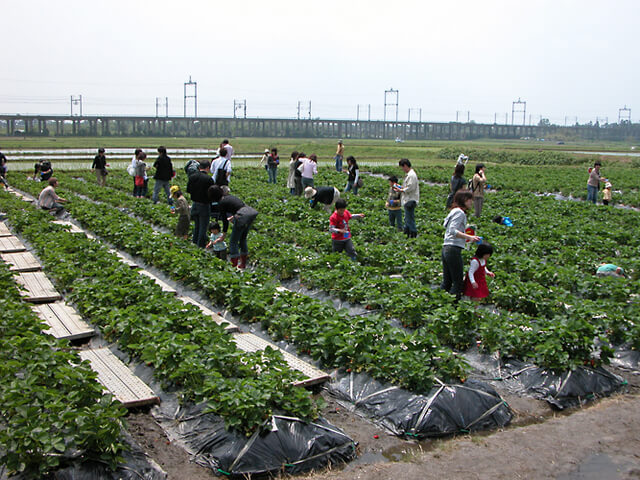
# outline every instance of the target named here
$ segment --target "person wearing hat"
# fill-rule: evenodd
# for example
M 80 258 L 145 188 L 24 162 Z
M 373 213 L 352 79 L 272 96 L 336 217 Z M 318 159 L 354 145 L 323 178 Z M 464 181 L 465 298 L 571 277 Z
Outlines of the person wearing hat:
M 344 149 L 343 141 L 339 140 L 338 142 L 336 154 L 334 158 L 335 162 L 335 167 L 337 172 L 342 172 L 343 161 Z
M 172 185 L 169 190 L 174 201 L 174 205 L 171 209 L 171 213 L 179 215 L 175 230 L 175 236 L 186 240 L 188 237 L 190 221 L 190 215 L 188 202 L 182 193 L 180 187 L 177 185 Z
M 322 203 L 327 212 L 331 212 L 335 203 L 340 197 L 340 191 L 334 187 L 319 187 L 316 189 L 313 187 L 306 187 L 304 191 L 304 195 L 306 199 L 310 200 L 311 209 L 315 207 L 317 203 Z
M 104 148 L 98 148 L 98 154 L 94 158 L 91 168 L 94 169 L 98 184 L 104 187 L 106 183 L 107 172 L 106 167 L 109 165 L 106 163 L 105 150 Z
M 264 166 L 265 169 L 268 173 L 268 163 L 267 163 L 270 152 L 270 151 L 267 147 L 264 151 L 263 155 L 259 163 L 259 165 Z
M 604 188 L 603 193 L 603 205 L 609 205 L 610 202 L 612 198 L 612 190 L 611 192 L 612 187 L 611 183 L 607 181 Z

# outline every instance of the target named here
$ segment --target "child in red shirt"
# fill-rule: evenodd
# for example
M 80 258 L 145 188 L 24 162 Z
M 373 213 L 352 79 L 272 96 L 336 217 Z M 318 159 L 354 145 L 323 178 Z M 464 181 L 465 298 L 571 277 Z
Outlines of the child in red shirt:
M 352 261 L 356 259 L 356 252 L 352 242 L 350 229 L 348 223 L 351 218 L 363 218 L 365 214 L 351 214 L 346 208 L 347 202 L 343 199 L 338 199 L 335 204 L 335 211 L 331 216 L 329 230 L 332 236 L 332 252 L 339 252 L 345 251 Z
M 486 263 L 493 253 L 493 247 L 487 243 L 480 243 L 477 248 L 474 256 L 471 260 L 469 271 L 465 277 L 463 295 L 467 296 L 478 301 L 488 296 L 489 292 L 486 280 L 486 275 L 493 277 L 496 275 L 486 267 Z

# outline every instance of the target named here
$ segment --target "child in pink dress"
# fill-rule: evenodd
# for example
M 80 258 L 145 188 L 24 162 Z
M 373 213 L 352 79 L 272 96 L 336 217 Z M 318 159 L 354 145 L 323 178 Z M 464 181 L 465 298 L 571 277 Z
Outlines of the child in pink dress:
M 493 253 L 493 247 L 487 243 L 480 243 L 477 248 L 474 257 L 471 259 L 469 271 L 465 277 L 463 295 L 467 296 L 478 301 L 488 296 L 489 292 L 486 280 L 486 275 L 493 277 L 496 275 L 486 267 L 486 263 Z

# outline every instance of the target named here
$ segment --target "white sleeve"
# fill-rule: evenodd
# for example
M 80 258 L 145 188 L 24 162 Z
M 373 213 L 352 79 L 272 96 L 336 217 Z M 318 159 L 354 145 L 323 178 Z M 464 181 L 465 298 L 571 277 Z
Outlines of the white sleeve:
M 472 259 L 470 265 L 469 271 L 468 273 L 470 282 L 473 283 L 477 283 L 475 280 L 474 276 L 480 265 L 477 259 Z

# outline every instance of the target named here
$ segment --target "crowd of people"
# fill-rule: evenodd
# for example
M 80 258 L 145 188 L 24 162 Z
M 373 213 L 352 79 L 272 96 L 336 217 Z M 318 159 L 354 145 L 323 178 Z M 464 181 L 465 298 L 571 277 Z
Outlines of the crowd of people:
M 188 178 L 186 193 L 190 195 L 191 206 L 178 185 L 170 185 L 176 172 L 164 146 L 157 147 L 158 156 L 151 167 L 146 162 L 147 154 L 141 149 L 136 149 L 128 170 L 134 181 L 133 197 L 146 197 L 148 193 L 148 172 L 153 169 L 155 182 L 152 198 L 153 203 L 159 202 L 161 190 L 172 213 L 178 216 L 175 232 L 176 237 L 187 239 L 191 221 L 194 225 L 191 239 L 198 247 L 209 249 L 221 260 L 229 259 L 232 265 L 241 269 L 246 268 L 248 255 L 247 235 L 259 212 L 230 193 L 229 187 L 232 170 L 233 147 L 224 139 L 211 161 L 189 161 L 185 167 Z M 489 294 L 486 277 L 494 277 L 487 264 L 494 248 L 466 225 L 471 207 L 476 218 L 481 217 L 487 185 L 486 167 L 483 163 L 476 164 L 474 173 L 468 182 L 463 178 L 469 157 L 461 153 L 457 160 L 450 183 L 450 191 L 446 200 L 447 215 L 443 223 L 445 231 L 441 255 L 443 275 L 440 287 L 459 299 L 462 295 L 479 300 Z M 315 186 L 314 179 L 318 172 L 318 156 L 295 151 L 290 155 L 287 183 L 291 195 L 304 196 L 312 208 L 320 203 L 329 214 L 329 229 L 334 253 L 345 251 L 353 261 L 357 258 L 349 225 L 351 219 L 363 218 L 365 214 L 351 214 L 339 189 L 332 186 Z M 420 181 L 409 159 L 403 158 L 397 164 L 404 174 L 402 182 L 394 175 L 388 176 L 389 188 L 385 204 L 389 226 L 402 232 L 410 239 L 419 235 L 414 214 L 420 200 Z M 33 180 L 47 182 L 38 199 L 38 206 L 59 215 L 63 211 L 66 200 L 55 193 L 58 182 L 49 161 L 41 161 L 34 166 Z M 344 191 L 356 195 L 363 184 L 356 158 L 348 155 L 343 171 L 344 143 L 340 140 L 334 157 L 336 171 L 348 174 Z M 603 204 L 608 205 L 611 200 L 611 183 L 600 175 L 601 163 L 596 161 L 587 179 L 587 200 L 595 204 L 600 186 L 604 182 Z M 277 172 L 280 162 L 277 148 L 266 149 L 260 163 L 267 172 L 269 183 L 277 184 Z M 99 148 L 91 167 L 100 186 L 105 186 L 108 166 L 104 148 Z M 469 241 L 476 243 L 477 248 L 465 275 L 461 251 Z M 623 268 L 610 264 L 600 264 L 597 275 L 624 276 Z M 0 182 L 6 186 L 7 157 L 0 151 Z M 493 220 L 508 227 L 513 225 L 509 217 L 497 217 Z M 233 228 L 227 241 L 230 224 Z

